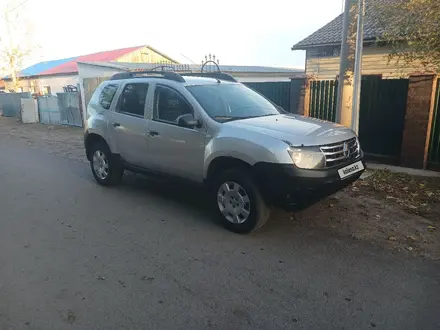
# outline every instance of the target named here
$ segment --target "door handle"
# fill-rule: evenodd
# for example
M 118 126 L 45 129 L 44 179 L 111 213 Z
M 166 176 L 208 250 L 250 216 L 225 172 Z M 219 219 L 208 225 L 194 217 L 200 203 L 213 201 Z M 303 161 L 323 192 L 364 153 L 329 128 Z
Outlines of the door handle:
M 148 134 L 151 138 L 152 137 L 159 135 L 160 134 L 156 131 L 149 131 Z
M 114 127 L 117 128 L 115 127 L 120 127 L 120 123 L 113 123 L 113 127 Z

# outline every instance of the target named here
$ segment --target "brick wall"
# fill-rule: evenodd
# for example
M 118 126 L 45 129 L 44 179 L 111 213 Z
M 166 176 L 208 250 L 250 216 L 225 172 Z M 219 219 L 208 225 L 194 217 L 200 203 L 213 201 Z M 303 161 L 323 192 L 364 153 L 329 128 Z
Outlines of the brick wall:
M 432 91 L 434 80 L 434 76 L 411 76 L 410 78 L 404 129 L 403 136 L 400 164 L 403 166 L 417 168 L 423 168 L 425 155 L 427 135 L 430 124 L 430 116 Z

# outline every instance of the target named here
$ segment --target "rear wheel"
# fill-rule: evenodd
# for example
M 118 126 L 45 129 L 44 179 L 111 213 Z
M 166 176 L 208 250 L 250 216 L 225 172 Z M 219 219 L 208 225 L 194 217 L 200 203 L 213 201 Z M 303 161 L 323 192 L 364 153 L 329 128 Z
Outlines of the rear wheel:
M 92 172 L 97 182 L 102 185 L 115 185 L 120 183 L 124 170 L 119 160 L 114 157 L 111 153 L 107 145 L 103 142 L 98 142 L 92 146 L 90 150 L 90 164 Z
M 237 169 L 232 169 L 223 172 L 216 176 L 212 185 L 212 196 L 211 198 L 215 200 L 215 204 L 220 221 L 225 228 L 237 233 L 249 233 L 263 226 L 270 216 L 270 210 L 263 198 L 258 188 L 253 179 L 245 170 Z

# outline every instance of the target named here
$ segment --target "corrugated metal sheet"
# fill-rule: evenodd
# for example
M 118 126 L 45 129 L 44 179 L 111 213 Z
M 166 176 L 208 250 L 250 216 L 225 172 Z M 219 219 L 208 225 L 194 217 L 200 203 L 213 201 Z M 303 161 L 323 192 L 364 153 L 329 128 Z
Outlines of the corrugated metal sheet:
M 269 99 L 274 103 L 282 107 L 287 111 L 290 111 L 290 100 L 291 94 L 290 92 L 291 82 L 263 82 L 259 83 L 244 83 L 249 87 L 254 90 L 263 95 Z
M 58 101 L 56 96 L 45 96 L 43 97 L 38 97 L 38 106 L 40 122 L 44 124 L 50 124 L 61 125 L 61 117 L 60 112 L 58 106 Z
M 137 50 L 145 46 L 135 46 L 137 47 L 132 47 L 108 51 L 101 52 L 80 56 L 71 57 L 63 59 L 41 62 L 33 65 L 25 69 L 20 72 L 20 76 L 25 77 L 35 76 L 40 75 L 49 75 L 65 73 L 76 73 L 78 70 L 77 61 L 88 61 L 92 62 L 99 61 L 113 61 L 124 55 Z
M 58 105 L 60 113 L 61 122 L 66 125 L 82 127 L 82 119 L 81 115 L 79 97 L 79 93 L 75 92 L 70 92 L 68 93 L 57 93 L 58 101 Z
M 3 114 L 3 116 L 8 117 L 17 117 L 20 115 L 21 109 L 21 99 L 24 98 L 31 98 L 31 94 L 29 93 L 0 93 L 0 110 Z
M 71 93 L 57 93 L 57 96 L 46 96 L 38 98 L 38 111 L 39 109 L 40 122 L 44 124 L 61 125 L 82 126 L 82 119 L 80 109 L 79 95 L 76 91 Z
M 68 58 L 56 60 L 38 63 L 27 68 L 21 71 L 20 75 L 23 76 L 31 76 L 40 74 L 45 71 L 49 70 L 65 63 L 68 62 L 72 61 L 76 59 L 76 57 L 72 57 Z
M 145 46 L 136 46 L 138 47 L 133 47 L 103 52 L 96 53 L 77 57 L 73 60 L 52 68 L 43 72 L 40 74 L 47 75 L 65 73 L 71 73 L 78 72 L 77 62 L 79 61 L 81 62 L 85 61 L 90 62 L 101 61 L 105 61 L 103 62 L 115 60 L 120 57 L 128 53 L 129 53 L 137 50 Z

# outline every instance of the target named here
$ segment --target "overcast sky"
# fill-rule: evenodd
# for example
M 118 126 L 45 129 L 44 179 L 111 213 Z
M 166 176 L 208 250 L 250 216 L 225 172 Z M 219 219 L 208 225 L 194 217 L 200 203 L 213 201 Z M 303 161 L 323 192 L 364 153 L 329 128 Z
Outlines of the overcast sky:
M 162 1 L 132 0 L 77 0 L 73 1 L 51 0 L 28 0 L 19 10 L 25 13 L 32 30 L 32 41 L 40 47 L 28 62 L 33 63 L 43 61 L 126 47 L 148 44 L 182 62 L 190 63 L 181 54 L 199 64 L 206 53 L 216 54 L 222 64 L 259 65 L 290 67 L 304 67 L 304 54 L 300 51 L 291 52 L 290 47 L 337 16 L 341 11 L 342 0 L 220 0 L 216 1 L 200 0 L 170 0 Z M 23 2 L 23 0 L 5 0 L 10 1 Z

